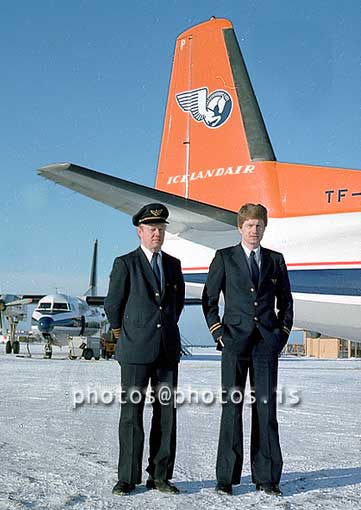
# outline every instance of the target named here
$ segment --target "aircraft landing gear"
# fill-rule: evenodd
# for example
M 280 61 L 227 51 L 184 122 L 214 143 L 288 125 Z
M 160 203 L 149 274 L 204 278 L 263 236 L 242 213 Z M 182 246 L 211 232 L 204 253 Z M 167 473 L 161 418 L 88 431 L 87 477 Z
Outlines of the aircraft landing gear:
M 18 340 L 16 340 L 16 322 L 15 322 L 11 319 L 9 319 L 10 327 L 10 337 L 8 341 L 6 343 L 5 350 L 6 354 L 11 354 L 12 352 L 15 354 L 19 354 L 20 350 L 20 344 Z
M 46 343 L 44 347 L 44 359 L 51 359 L 52 357 L 52 347 L 51 343 L 50 338 L 48 338 Z
M 50 344 L 48 342 L 44 347 L 44 359 L 51 359 L 52 355 L 52 348 Z

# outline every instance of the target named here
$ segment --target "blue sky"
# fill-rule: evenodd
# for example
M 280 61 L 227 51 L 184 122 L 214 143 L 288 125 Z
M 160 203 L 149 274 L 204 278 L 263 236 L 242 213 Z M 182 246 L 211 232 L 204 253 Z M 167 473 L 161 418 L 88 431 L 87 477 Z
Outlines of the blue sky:
M 184 30 L 214 15 L 232 20 L 277 158 L 281 161 L 299 162 L 361 169 L 361 33 L 360 29 L 361 7 L 359 0 L 307 0 L 292 3 L 286 0 L 188 1 L 93 1 L 0 1 L 0 50 L 2 66 L 0 104 L 1 131 L 1 191 L 0 212 L 2 220 L 0 280 L 1 293 L 54 292 L 56 287 L 64 292 L 80 294 L 87 287 L 92 245 L 95 238 L 99 238 L 99 266 L 100 292 L 105 292 L 113 258 L 132 249 L 138 243 L 129 217 L 40 178 L 35 169 L 50 163 L 68 161 L 150 186 L 154 183 L 175 39 Z

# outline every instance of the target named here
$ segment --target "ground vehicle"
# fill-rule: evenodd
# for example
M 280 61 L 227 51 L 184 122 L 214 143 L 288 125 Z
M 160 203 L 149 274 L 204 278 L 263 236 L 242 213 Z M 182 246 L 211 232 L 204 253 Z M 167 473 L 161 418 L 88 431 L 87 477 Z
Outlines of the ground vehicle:
M 95 336 L 96 337 L 73 336 L 69 336 L 69 358 L 73 360 L 79 358 L 83 357 L 87 360 L 90 360 L 94 357 L 96 361 L 100 359 L 100 338 Z
M 117 339 L 114 336 L 112 331 L 108 329 L 108 332 L 104 333 L 101 337 L 100 345 L 102 358 L 109 359 L 114 355 L 115 351 Z

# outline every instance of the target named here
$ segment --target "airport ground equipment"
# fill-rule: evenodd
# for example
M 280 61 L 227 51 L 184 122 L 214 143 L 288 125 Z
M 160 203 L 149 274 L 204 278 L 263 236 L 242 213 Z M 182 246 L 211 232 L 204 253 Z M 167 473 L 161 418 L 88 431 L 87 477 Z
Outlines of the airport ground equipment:
M 104 359 L 109 359 L 114 355 L 117 341 L 113 334 L 113 333 L 110 329 L 108 332 L 104 333 L 101 337 L 101 354 Z
M 100 359 L 100 338 L 97 336 L 92 337 L 76 336 L 69 336 L 69 359 L 74 360 L 83 357 L 87 360 L 90 360 L 94 357 L 96 361 Z

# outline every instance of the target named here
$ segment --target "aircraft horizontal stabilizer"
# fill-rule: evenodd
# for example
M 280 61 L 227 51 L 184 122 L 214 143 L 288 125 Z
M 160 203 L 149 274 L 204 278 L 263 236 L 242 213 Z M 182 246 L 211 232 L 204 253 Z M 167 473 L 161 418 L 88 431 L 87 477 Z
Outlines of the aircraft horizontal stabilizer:
M 86 301 L 89 306 L 103 306 L 105 298 L 105 296 L 86 296 Z M 185 298 L 185 306 L 199 306 L 202 304 L 202 300 L 199 298 Z
M 182 238 L 204 244 L 212 248 L 217 248 L 224 245 L 228 233 L 230 242 L 236 241 L 239 237 L 236 229 L 237 213 L 224 209 L 185 198 L 151 188 L 69 163 L 63 163 L 42 167 L 37 171 L 40 176 L 101 202 L 130 215 L 134 215 L 144 204 L 151 202 L 160 202 L 167 206 L 170 212 L 170 222 L 167 230 L 173 234 L 181 234 Z
M 20 297 L 24 300 L 29 300 L 29 304 L 36 304 L 47 294 L 39 294 L 41 295 L 35 294 L 25 294 Z
M 88 305 L 91 306 L 103 306 L 104 304 L 105 296 L 85 296 L 85 300 Z

